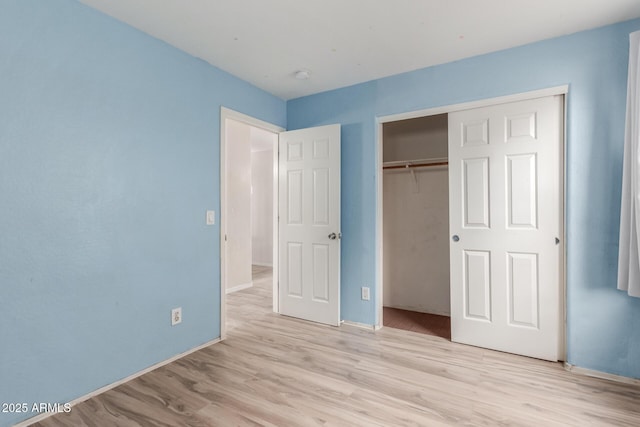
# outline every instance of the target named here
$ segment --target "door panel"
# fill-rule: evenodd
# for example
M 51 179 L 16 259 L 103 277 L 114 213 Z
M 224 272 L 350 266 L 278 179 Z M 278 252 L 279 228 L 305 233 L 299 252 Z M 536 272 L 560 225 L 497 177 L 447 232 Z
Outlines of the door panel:
M 464 197 L 464 207 L 465 227 L 470 228 L 489 228 L 489 158 L 480 158 L 478 159 L 464 159 L 464 187 L 463 191 Z
M 535 153 L 528 153 L 519 155 L 509 155 L 506 157 L 507 163 L 507 192 L 508 228 L 516 228 L 537 229 L 537 181 L 536 177 L 537 173 L 537 157 Z
M 465 310 L 465 318 L 491 321 L 491 291 L 490 268 L 490 252 L 486 251 L 465 251 L 464 278 Z
M 313 169 L 313 225 L 318 226 L 329 226 L 329 178 L 330 170 L 326 168 L 321 169 Z
M 303 179 L 303 170 L 291 170 L 287 172 L 287 211 L 286 223 L 289 225 L 298 225 L 302 224 L 303 185 L 302 181 Z
M 509 301 L 509 321 L 511 325 L 516 325 L 538 328 L 538 319 L 539 305 L 537 271 L 538 267 L 537 254 L 507 253 L 508 263 L 507 289 L 510 298 Z
M 302 290 L 303 276 L 303 264 L 302 259 L 303 245 L 299 242 L 287 242 L 287 255 L 285 259 L 287 267 L 287 280 L 285 283 L 285 287 L 287 290 L 287 297 L 301 298 L 303 294 Z
M 280 256 L 279 281 L 279 309 L 281 314 L 332 325 L 338 325 L 340 320 L 340 238 L 340 125 L 332 125 L 280 133 L 279 180 L 279 235 L 280 253 L 287 256 Z
M 330 267 L 329 260 L 330 248 L 328 244 L 312 244 L 313 252 L 313 300 L 321 302 L 329 302 L 329 287 Z
M 450 244 L 451 265 L 452 341 L 550 360 L 558 360 L 559 350 L 561 278 L 560 274 L 561 248 L 554 239 L 561 236 L 562 201 L 561 180 L 562 97 L 556 96 L 450 113 L 449 123 L 450 233 L 456 237 Z

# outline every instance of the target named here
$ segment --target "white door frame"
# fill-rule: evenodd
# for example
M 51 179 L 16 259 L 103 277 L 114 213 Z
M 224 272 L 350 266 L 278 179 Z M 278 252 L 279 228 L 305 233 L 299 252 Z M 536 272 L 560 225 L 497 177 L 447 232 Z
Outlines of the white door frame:
M 218 216 L 220 220 L 220 332 L 220 339 L 224 340 L 226 336 L 226 282 L 227 278 L 226 267 L 226 242 L 227 222 L 225 212 L 227 202 L 226 173 L 227 169 L 226 160 L 226 120 L 230 119 L 236 121 L 277 134 L 285 130 L 281 127 L 255 118 L 222 106 L 220 112 L 220 212 Z M 273 178 L 274 182 L 273 189 L 273 311 L 278 312 L 278 239 L 278 148 L 277 139 L 273 150 L 273 165 L 274 171 Z
M 560 265 L 561 274 L 560 315 L 559 354 L 565 356 L 561 359 L 566 361 L 566 229 L 565 225 L 566 195 L 566 120 L 568 85 L 563 85 L 539 90 L 463 103 L 425 109 L 403 113 L 376 117 L 377 127 L 377 153 L 376 160 L 377 176 L 376 189 L 377 193 L 376 202 L 376 300 L 377 322 L 374 329 L 380 329 L 383 325 L 383 172 L 383 125 L 386 123 L 447 113 L 519 101 L 557 95 L 564 95 L 564 109 L 563 136 L 560 142 L 562 147 L 560 164 L 562 168 L 561 211 L 562 247 Z

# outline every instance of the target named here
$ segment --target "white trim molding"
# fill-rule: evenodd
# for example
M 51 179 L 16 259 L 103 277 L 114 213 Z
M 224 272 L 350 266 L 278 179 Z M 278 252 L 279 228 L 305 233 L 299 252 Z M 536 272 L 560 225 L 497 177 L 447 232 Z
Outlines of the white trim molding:
M 285 129 L 281 127 L 253 117 L 228 108 L 221 106 L 221 118 L 227 119 L 231 119 L 236 121 L 244 123 L 251 126 L 256 127 L 276 133 L 284 131 Z
M 356 327 L 373 331 L 377 330 L 376 326 L 357 322 L 342 320 L 340 325 L 344 325 Z
M 564 365 L 565 370 L 572 373 L 585 376 L 608 380 L 621 383 L 635 385 L 640 387 L 640 379 L 637 379 L 608 373 L 595 370 L 592 370 L 575 366 L 565 362 Z
M 569 85 L 563 85 L 554 87 L 509 95 L 450 105 L 443 106 L 396 114 L 381 116 L 377 117 L 377 122 L 381 124 L 384 123 L 422 117 L 472 109 L 501 104 L 527 100 L 557 95 L 566 95 L 569 91 Z
M 226 294 L 230 294 L 235 292 L 250 288 L 253 286 L 253 282 L 249 282 L 247 283 L 238 285 L 226 289 Z
M 252 265 L 264 267 L 272 267 L 273 265 L 273 263 L 266 263 L 252 262 Z

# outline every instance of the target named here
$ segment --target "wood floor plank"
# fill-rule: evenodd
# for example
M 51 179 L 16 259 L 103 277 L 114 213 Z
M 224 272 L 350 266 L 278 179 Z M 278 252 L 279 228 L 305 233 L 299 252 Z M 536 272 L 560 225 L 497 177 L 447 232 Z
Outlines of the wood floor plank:
M 34 425 L 42 427 L 79 426 L 431 426 L 640 426 L 640 386 L 577 375 L 566 371 L 558 364 L 453 343 L 443 338 L 390 328 L 374 331 L 347 325 L 337 328 L 306 322 L 272 313 L 270 268 L 254 269 L 254 287 L 228 295 L 228 339 L 201 350 L 73 407 L 71 413 L 56 415 Z

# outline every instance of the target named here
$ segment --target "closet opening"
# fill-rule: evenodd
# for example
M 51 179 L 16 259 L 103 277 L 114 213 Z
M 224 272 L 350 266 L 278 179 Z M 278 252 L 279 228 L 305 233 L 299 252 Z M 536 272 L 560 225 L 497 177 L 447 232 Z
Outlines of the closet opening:
M 393 115 L 378 117 L 377 238 L 376 327 L 400 327 L 447 338 L 454 342 L 552 361 L 565 360 L 565 320 L 564 141 L 567 85 L 541 90 Z M 405 326 L 394 325 L 392 309 L 403 310 Z M 414 316 L 435 319 L 430 315 L 440 316 L 441 323 L 416 321 Z
M 448 113 L 383 123 L 382 130 L 383 249 L 383 326 L 414 331 L 447 339 L 451 339 L 450 302 L 448 139 Z

